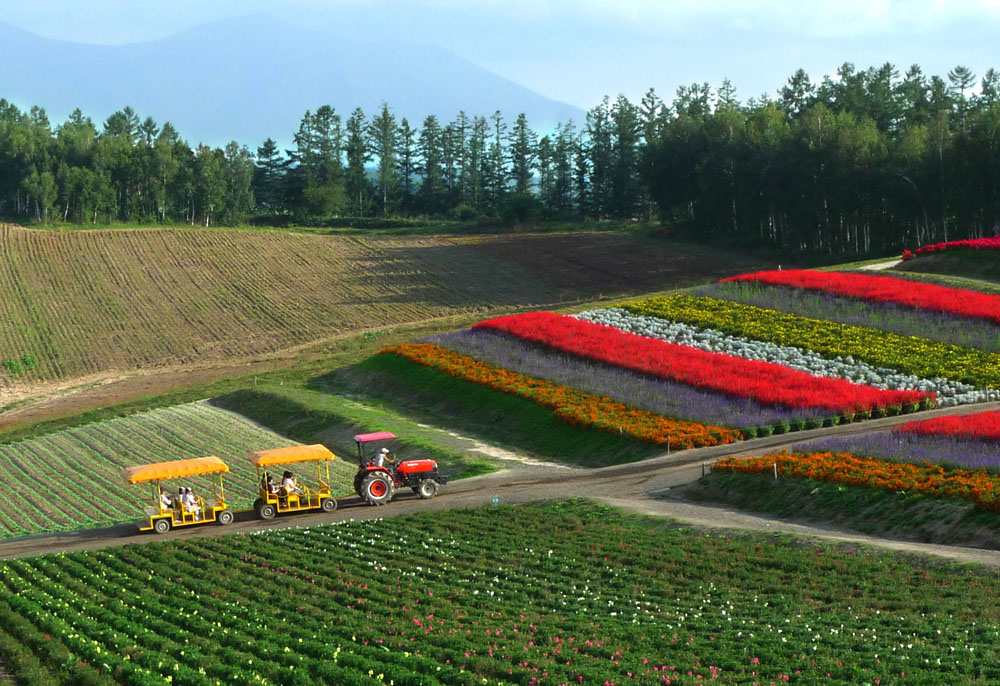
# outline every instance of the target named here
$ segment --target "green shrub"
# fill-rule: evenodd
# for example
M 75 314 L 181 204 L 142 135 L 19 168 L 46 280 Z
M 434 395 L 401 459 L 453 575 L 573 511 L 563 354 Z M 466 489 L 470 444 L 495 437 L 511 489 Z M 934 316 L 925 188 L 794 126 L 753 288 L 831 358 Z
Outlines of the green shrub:
M 790 421 L 789 426 L 791 431 L 800 431 L 806 428 L 806 420 L 801 418 Z
M 767 425 L 765 426 L 761 426 L 756 429 L 758 437 L 766 437 L 772 435 L 774 432 L 774 427 Z
M 805 427 L 808 429 L 815 429 L 820 428 L 826 425 L 827 427 L 826 420 L 821 418 L 814 417 L 808 418 L 805 422 Z
M 748 440 L 757 437 L 758 433 L 757 427 L 745 427 L 738 429 L 740 432 L 744 440 Z
M 37 359 L 27 353 L 21 358 L 21 362 L 25 369 L 29 369 L 34 368 L 37 364 Z
M 22 366 L 20 361 L 15 359 L 10 359 L 3 361 L 2 366 L 11 374 L 19 374 L 22 370 Z

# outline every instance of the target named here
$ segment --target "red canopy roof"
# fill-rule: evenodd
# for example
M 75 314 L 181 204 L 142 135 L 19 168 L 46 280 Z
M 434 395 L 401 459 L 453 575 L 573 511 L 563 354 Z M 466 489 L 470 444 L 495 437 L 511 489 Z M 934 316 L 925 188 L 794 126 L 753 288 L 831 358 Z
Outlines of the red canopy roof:
M 396 436 L 390 432 L 382 431 L 384 432 L 379 432 L 355 435 L 354 440 L 359 443 L 363 443 L 380 440 L 391 439 L 396 438 Z

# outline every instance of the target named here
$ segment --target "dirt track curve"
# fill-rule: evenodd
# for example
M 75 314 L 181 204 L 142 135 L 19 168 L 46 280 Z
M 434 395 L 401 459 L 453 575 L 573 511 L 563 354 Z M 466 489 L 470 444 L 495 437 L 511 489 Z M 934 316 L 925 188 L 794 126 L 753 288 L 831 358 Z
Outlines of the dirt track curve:
M 0 558 L 8 558 L 96 549 L 179 538 L 189 538 L 295 527 L 304 527 L 349 520 L 365 520 L 424 512 L 483 506 L 493 503 L 514 504 L 577 497 L 591 499 L 644 514 L 669 517 L 699 527 L 784 532 L 834 541 L 874 546 L 911 553 L 929 554 L 1000 567 L 1000 551 L 912 542 L 868 536 L 837 528 L 801 524 L 765 516 L 758 516 L 732 509 L 663 498 L 658 495 L 698 479 L 713 462 L 728 455 L 751 456 L 779 450 L 801 441 L 830 436 L 861 434 L 913 420 L 915 415 L 907 415 L 750 440 L 741 443 L 682 451 L 637 462 L 596 469 L 558 468 L 520 464 L 500 472 L 447 484 L 433 500 L 423 500 L 407 491 L 399 494 L 389 506 L 369 507 L 353 496 L 340 499 L 340 508 L 334 513 L 287 515 L 262 523 L 253 512 L 237 512 L 236 521 L 228 527 L 209 525 L 174 530 L 162 536 L 138 533 L 134 524 L 12 539 L 0 543 Z M 1000 401 L 918 413 L 920 418 L 1000 409 Z

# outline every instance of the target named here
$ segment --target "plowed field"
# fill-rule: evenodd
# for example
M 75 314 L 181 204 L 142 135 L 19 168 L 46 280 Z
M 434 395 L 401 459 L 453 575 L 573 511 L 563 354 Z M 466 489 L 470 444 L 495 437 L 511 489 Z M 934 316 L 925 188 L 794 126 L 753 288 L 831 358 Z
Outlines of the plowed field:
M 104 230 L 59 232 L 0 225 L 0 360 L 12 363 L 0 370 L 0 406 L 26 396 L 39 382 L 209 361 L 239 359 L 278 351 L 341 333 L 383 327 L 467 312 L 487 312 L 502 307 L 536 306 L 692 284 L 755 266 L 695 253 L 621 233 L 542 234 L 460 237 L 345 237 L 259 231 L 175 229 Z

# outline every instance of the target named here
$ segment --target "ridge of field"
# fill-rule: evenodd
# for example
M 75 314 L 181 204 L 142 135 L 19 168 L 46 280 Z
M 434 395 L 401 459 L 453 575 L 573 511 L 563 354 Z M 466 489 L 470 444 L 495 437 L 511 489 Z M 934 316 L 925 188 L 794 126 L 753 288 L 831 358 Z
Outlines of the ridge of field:
M 79 231 L 45 231 L 0 224 L 0 360 L 11 364 L 0 370 L 0 408 L 32 394 L 32 388 L 47 380 L 96 376 L 215 360 L 249 359 L 347 332 L 377 329 L 456 314 L 556 304 L 688 285 L 760 265 L 758 260 L 669 243 L 635 232 L 586 232 L 457 236 L 343 236 L 252 230 L 209 230 L 165 228 Z
M 378 520 L 135 546 L 113 550 L 4 561 L 0 573 L 0 657 L 19 683 L 174 684 L 423 684 L 427 685 L 617 683 L 655 684 L 844 683 L 995 683 L 1000 676 L 996 644 L 1000 613 L 993 597 L 996 577 L 968 567 L 780 536 L 691 532 L 670 522 L 627 514 L 606 506 L 570 501 L 541 506 L 498 506 L 395 518 L 390 528 Z

